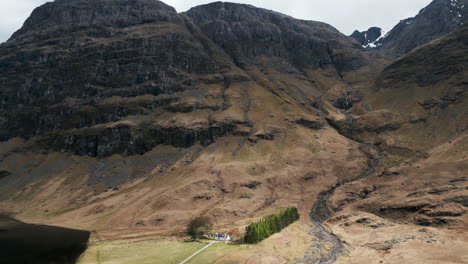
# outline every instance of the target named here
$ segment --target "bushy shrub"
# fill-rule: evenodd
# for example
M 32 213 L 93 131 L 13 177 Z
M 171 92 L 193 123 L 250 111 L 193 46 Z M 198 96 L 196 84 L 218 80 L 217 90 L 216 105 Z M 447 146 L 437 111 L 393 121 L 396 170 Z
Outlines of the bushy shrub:
M 198 217 L 193 219 L 188 223 L 187 227 L 187 231 L 190 236 L 195 240 L 203 237 L 204 234 L 210 232 L 212 228 L 212 224 L 211 222 L 208 218 L 202 217 Z

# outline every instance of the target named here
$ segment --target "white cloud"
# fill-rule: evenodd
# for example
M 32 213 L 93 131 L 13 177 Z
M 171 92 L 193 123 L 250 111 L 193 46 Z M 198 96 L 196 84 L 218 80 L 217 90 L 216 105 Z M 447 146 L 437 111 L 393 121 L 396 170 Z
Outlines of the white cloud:
M 332 25 L 344 33 L 350 35 L 354 29 L 364 30 L 372 26 L 378 26 L 388 30 L 402 19 L 416 15 L 418 11 L 430 3 L 432 0 L 324 0 L 234 0 L 231 2 L 245 3 L 277 11 L 301 19 L 320 21 L 325 22 Z M 0 42 L 5 41 L 10 37 L 12 33 L 20 28 L 25 20 L 30 14 L 34 8 L 51 0 L 0 0 Z M 185 11 L 194 6 L 214 2 L 210 0 L 167 0 L 163 2 L 175 7 L 180 12 Z

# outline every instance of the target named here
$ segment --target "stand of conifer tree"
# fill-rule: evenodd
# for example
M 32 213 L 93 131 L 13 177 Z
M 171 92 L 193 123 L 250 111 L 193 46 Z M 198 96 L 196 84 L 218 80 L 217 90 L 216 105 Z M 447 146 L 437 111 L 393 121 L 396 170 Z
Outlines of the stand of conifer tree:
M 246 227 L 246 233 L 244 239 L 245 243 L 254 244 L 262 241 L 275 233 L 280 232 L 284 228 L 288 226 L 300 218 L 297 208 L 291 207 L 277 214 L 266 217 L 261 220 L 250 225 Z

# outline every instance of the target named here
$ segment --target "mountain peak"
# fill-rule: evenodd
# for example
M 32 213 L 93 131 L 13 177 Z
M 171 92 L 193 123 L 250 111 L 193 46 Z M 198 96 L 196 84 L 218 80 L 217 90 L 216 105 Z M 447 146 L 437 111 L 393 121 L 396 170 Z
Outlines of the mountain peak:
M 378 27 L 372 27 L 367 30 L 368 31 L 363 31 L 361 32 L 357 30 L 352 33 L 351 37 L 355 39 L 364 47 L 370 46 L 374 46 L 374 44 L 382 35 L 382 29 Z
M 205 19 L 215 19 L 213 18 L 224 19 L 234 21 L 242 21 L 246 19 L 258 17 L 259 18 L 264 18 L 269 15 L 273 15 L 285 18 L 293 18 L 289 16 L 270 10 L 256 7 L 251 5 L 245 4 L 218 1 L 203 5 L 200 5 L 192 8 L 186 13 L 192 14 L 203 13 Z
M 414 17 L 401 20 L 386 36 L 378 41 L 377 45 L 382 47 L 386 53 L 397 57 L 406 54 L 415 48 L 425 44 L 433 40 L 446 35 L 461 25 L 462 25 L 465 19 L 467 10 L 464 5 L 468 3 L 468 0 L 435 0 L 424 8 Z
M 27 41 L 37 37 L 44 38 L 55 32 L 69 32 L 83 28 L 108 26 L 115 27 L 124 27 L 134 25 L 160 21 L 175 22 L 180 22 L 177 12 L 174 8 L 160 1 L 154 0 L 58 0 L 56 1 L 47 3 L 35 9 L 26 21 L 21 29 L 14 33 L 9 41 L 21 39 Z

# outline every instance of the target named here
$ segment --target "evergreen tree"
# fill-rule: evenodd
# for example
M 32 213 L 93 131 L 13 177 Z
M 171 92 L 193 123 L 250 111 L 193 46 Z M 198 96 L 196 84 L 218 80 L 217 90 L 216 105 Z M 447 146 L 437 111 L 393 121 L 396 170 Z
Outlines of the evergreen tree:
M 254 244 L 262 241 L 275 233 L 280 232 L 284 228 L 299 219 L 298 209 L 294 207 L 291 207 L 284 210 L 277 214 L 266 217 L 246 227 L 246 231 L 244 239 L 245 243 Z

